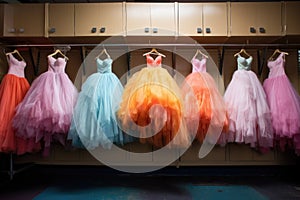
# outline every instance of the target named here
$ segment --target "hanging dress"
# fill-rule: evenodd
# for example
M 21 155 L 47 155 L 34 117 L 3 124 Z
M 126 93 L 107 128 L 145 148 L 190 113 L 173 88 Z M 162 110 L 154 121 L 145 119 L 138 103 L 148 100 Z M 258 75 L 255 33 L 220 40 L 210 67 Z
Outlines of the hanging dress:
M 23 138 L 34 138 L 36 142 L 40 141 L 44 142 L 44 153 L 46 156 L 49 152 L 50 144 L 53 140 L 58 140 L 61 144 L 65 144 L 66 137 L 70 127 L 72 114 L 77 98 L 78 93 L 76 88 L 71 81 L 65 72 L 66 60 L 63 58 L 55 58 L 51 56 L 48 56 L 48 71 L 42 74 L 34 80 L 29 90 L 21 104 L 18 105 L 12 126 L 16 129 L 16 135 Z
M 167 70 L 161 67 L 162 57 L 158 56 L 154 59 L 148 54 L 146 58 L 148 66 L 133 74 L 127 83 L 125 87 L 118 113 L 118 117 L 122 128 L 125 132 L 140 138 L 140 143 L 148 143 L 158 148 L 168 145 L 170 146 L 185 147 L 189 144 L 189 138 L 185 122 L 183 117 L 184 113 L 183 102 L 180 89 L 173 78 L 170 75 Z
M 99 146 L 107 149 L 111 148 L 112 143 L 123 144 L 123 135 L 122 131 L 118 126 L 116 115 L 123 92 L 123 87 L 116 75 L 112 71 L 112 64 L 113 60 L 109 58 L 102 60 L 98 58 L 96 60 L 97 68 L 97 72 L 88 77 L 83 85 L 76 104 L 72 119 L 72 122 L 68 137 L 72 142 L 73 146 L 78 147 L 85 147 L 88 149 L 93 149 Z
M 226 115 L 226 110 L 224 101 L 218 90 L 214 80 L 210 74 L 206 72 L 206 57 L 200 60 L 193 58 L 191 62 L 193 67 L 191 75 L 190 73 L 186 78 L 182 89 L 184 98 L 184 103 L 186 111 L 186 120 L 189 132 L 192 133 L 196 133 L 196 138 L 199 142 L 203 142 L 206 134 L 214 134 L 216 139 L 218 139 L 222 131 L 227 133 L 228 127 L 228 119 Z
M 273 146 L 273 131 L 270 111 L 263 88 L 255 73 L 250 70 L 251 67 L 252 57 L 246 59 L 238 54 L 237 62 L 238 70 L 234 72 L 232 79 L 227 88 L 224 95 L 224 99 L 229 117 L 229 133 L 221 136 L 226 138 L 224 141 L 250 144 L 251 147 L 258 147 L 262 152 Z
M 285 73 L 284 67 L 285 63 L 284 55 L 285 54 L 281 53 L 276 60 L 268 62 L 268 66 L 270 70 L 268 78 L 264 82 L 264 89 L 266 93 L 272 116 L 272 120 L 274 131 L 274 136 L 276 141 L 279 145 L 282 151 L 286 150 L 285 149 L 286 145 L 293 145 L 294 148 L 297 154 L 300 155 L 300 99 L 299 95 L 293 87 Z
M 8 72 L 4 77 L 1 83 L 0 88 L 0 152 L 23 154 L 29 152 L 34 152 L 40 150 L 40 144 L 35 142 L 33 139 L 23 139 L 15 137 L 15 132 L 12 127 L 12 120 L 14 116 L 16 106 L 22 101 L 28 90 L 30 86 L 24 75 L 24 70 L 26 66 L 26 62 L 17 60 L 11 53 L 8 56 L 8 60 L 9 68 Z

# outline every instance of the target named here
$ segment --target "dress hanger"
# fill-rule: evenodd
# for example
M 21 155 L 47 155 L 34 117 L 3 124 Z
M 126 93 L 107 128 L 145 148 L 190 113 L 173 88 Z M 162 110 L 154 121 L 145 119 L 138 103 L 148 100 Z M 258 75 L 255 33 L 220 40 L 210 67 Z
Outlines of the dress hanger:
M 200 49 L 197 49 L 197 50 L 194 56 L 193 57 L 193 58 L 197 58 L 195 57 L 199 54 L 206 58 L 207 60 L 208 56 L 207 55 L 203 53 Z
M 4 54 L 7 56 L 10 54 L 15 54 L 15 53 L 23 60 L 21 61 L 25 61 L 25 60 L 21 55 L 17 49 L 14 50 L 14 51 L 6 53 Z
M 107 57 L 108 58 L 110 59 L 110 56 L 105 48 L 94 58 L 96 59 L 100 57 L 101 55 L 105 54 Z
M 238 53 L 234 54 L 234 57 L 236 57 L 236 56 L 241 54 L 242 53 L 243 53 L 248 56 L 251 57 L 251 55 L 247 53 L 245 49 L 243 47 Z
M 272 61 L 273 60 L 275 55 L 277 54 L 275 53 L 283 53 L 285 55 L 290 55 L 286 52 L 281 51 L 278 49 L 277 48 L 269 58 L 268 61 Z
M 156 55 L 164 57 L 166 57 L 164 54 L 160 53 L 154 48 L 152 48 L 152 50 L 148 52 L 143 54 L 143 56 L 150 55 L 148 54 Z
M 57 54 L 59 53 L 59 54 L 63 56 L 65 60 L 69 60 L 67 56 L 61 52 L 62 51 L 58 49 L 53 53 L 48 55 L 48 57 L 52 57 Z

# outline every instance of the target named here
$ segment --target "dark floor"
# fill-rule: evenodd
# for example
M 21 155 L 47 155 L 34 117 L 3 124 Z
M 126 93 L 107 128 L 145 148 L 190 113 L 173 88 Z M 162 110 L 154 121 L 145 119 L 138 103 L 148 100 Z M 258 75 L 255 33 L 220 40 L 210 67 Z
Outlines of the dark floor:
M 94 166 L 42 166 L 36 165 L 15 175 L 12 181 L 10 181 L 8 175 L 4 173 L 0 174 L 0 200 L 23 200 L 32 199 L 48 187 L 53 186 L 72 187 L 78 183 L 78 187 L 84 187 L 88 188 L 90 183 L 96 182 L 100 179 L 104 185 L 111 186 L 128 186 L 145 190 L 149 192 L 158 194 L 161 192 L 174 195 L 174 193 L 179 192 L 176 184 L 213 185 L 240 185 L 249 186 L 253 188 L 264 196 L 270 199 L 286 200 L 291 199 L 300 199 L 300 166 L 270 167 L 260 167 L 256 166 L 250 167 L 185 167 L 178 168 L 174 167 L 168 167 L 153 173 L 141 174 L 129 174 L 116 171 L 106 167 Z M 158 195 L 155 199 L 160 199 Z

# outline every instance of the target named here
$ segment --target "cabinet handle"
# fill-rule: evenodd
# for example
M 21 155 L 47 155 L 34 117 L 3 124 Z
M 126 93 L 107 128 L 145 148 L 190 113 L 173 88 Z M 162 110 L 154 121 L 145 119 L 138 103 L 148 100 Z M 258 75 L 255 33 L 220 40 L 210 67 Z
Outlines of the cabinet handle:
M 150 29 L 147 27 L 144 29 L 145 33 L 149 33 Z
M 106 29 L 105 27 L 101 27 L 100 29 L 100 33 L 104 33 Z
M 53 27 L 49 29 L 48 32 L 51 33 L 55 33 L 56 32 L 56 28 Z
M 95 27 L 94 26 L 91 30 L 91 33 L 96 33 L 97 32 L 97 28 Z
M 256 33 L 256 29 L 254 27 L 250 27 L 250 33 Z
M 210 28 L 206 28 L 206 33 L 211 33 L 211 29 Z
M 19 33 L 24 33 L 25 29 L 24 31 L 24 28 L 19 28 Z
M 266 32 L 265 28 L 261 27 L 259 29 L 260 34 L 261 33 L 266 33 Z
M 158 33 L 158 28 L 153 28 L 153 33 Z
M 7 30 L 9 31 L 7 32 L 11 33 L 15 33 L 16 32 L 16 28 L 11 28 Z
M 202 28 L 197 28 L 197 33 L 202 33 Z

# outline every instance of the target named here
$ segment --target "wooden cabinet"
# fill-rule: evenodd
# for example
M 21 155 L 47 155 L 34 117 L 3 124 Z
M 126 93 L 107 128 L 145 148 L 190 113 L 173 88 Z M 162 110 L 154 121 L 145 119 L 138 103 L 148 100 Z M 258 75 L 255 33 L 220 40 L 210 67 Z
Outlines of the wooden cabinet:
M 5 4 L 4 6 L 3 21 L 4 19 L 3 28 L 3 36 L 22 36 L 26 37 L 28 36 L 33 37 L 44 36 L 45 22 L 45 4 Z
M 243 3 L 232 2 L 230 8 L 231 12 L 230 19 L 230 34 L 233 36 L 279 36 L 283 34 L 282 27 L 282 22 L 281 17 L 282 9 L 281 2 L 241 2 Z
M 300 2 L 298 1 L 294 1 L 296 2 L 285 2 L 285 30 L 287 35 L 299 35 L 300 33 L 300 25 L 298 20 L 300 19 Z
M 102 36 L 119 35 L 123 35 L 124 30 L 123 25 L 123 3 L 76 3 L 75 6 L 75 36 Z
M 179 9 L 178 7 L 179 17 L 179 35 L 198 36 L 227 36 L 227 3 L 179 3 Z
M 149 35 L 158 36 L 175 35 L 176 31 L 175 18 L 175 3 L 126 3 L 126 9 L 127 35 Z
M 48 27 L 47 31 L 49 36 L 74 36 L 74 4 L 64 3 L 66 4 L 49 4 L 48 9 Z
M 227 3 L 204 3 L 203 6 L 203 22 L 204 36 L 227 36 L 227 35 L 228 20 Z

